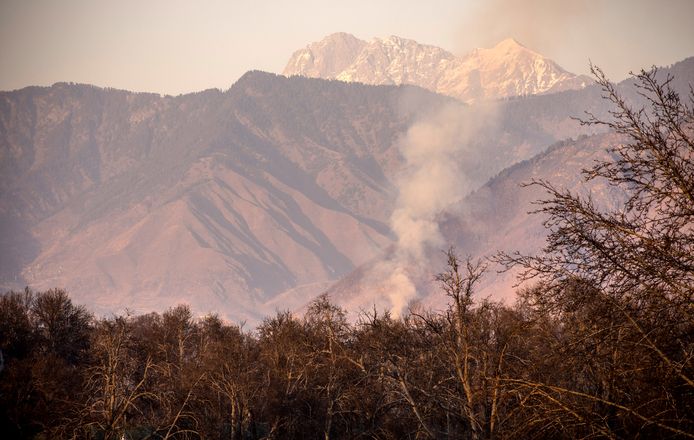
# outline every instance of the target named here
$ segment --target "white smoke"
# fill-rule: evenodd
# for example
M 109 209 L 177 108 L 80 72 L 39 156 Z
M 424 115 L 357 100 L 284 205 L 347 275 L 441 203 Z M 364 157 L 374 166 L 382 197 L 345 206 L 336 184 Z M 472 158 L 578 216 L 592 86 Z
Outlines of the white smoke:
M 384 283 L 393 316 L 400 316 L 418 295 L 416 285 L 413 279 L 418 277 L 427 265 L 427 255 L 433 250 L 444 249 L 446 245 L 440 231 L 437 219 L 448 208 L 482 183 L 470 176 L 480 175 L 476 171 L 484 154 L 474 150 L 471 142 L 482 127 L 494 123 L 497 107 L 490 103 L 479 103 L 471 107 L 456 103 L 446 106 L 420 119 L 413 124 L 399 143 L 399 149 L 404 161 L 404 167 L 395 180 L 398 191 L 398 197 L 390 220 L 391 228 L 397 237 L 396 248 L 388 260 L 380 264 L 376 271 Z

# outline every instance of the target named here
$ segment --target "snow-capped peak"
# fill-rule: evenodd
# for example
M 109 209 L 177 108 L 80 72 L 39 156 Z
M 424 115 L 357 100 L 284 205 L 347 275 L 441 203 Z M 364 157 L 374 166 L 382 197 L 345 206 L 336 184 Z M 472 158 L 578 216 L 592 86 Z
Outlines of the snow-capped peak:
M 589 78 L 575 75 L 566 71 L 551 60 L 526 47 L 513 38 L 506 38 L 491 48 L 479 48 L 462 57 L 456 57 L 448 51 L 435 46 L 421 44 L 413 40 L 393 35 L 383 38 L 375 38 L 368 42 L 346 33 L 335 33 L 294 53 L 284 71 L 284 75 L 298 75 L 372 84 L 412 84 L 467 101 L 485 98 L 498 98 L 512 96 L 543 93 L 584 87 Z
M 511 37 L 504 39 L 495 45 L 493 49 L 505 50 L 510 49 L 516 49 L 520 48 L 527 49 L 524 45 L 517 41 L 515 38 Z

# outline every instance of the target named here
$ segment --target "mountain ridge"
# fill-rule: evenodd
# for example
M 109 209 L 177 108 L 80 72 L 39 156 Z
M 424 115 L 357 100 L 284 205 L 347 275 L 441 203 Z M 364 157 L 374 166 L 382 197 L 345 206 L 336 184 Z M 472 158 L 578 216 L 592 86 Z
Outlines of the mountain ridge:
M 250 72 L 226 91 L 212 90 L 174 97 L 132 93 L 89 86 L 59 86 L 0 93 L 0 246 L 7 251 L 0 255 L 0 283 L 3 288 L 67 288 L 76 300 L 103 314 L 127 306 L 136 311 L 162 310 L 178 302 L 188 302 L 197 313 L 214 311 L 229 319 L 255 322 L 278 307 L 287 308 L 325 290 L 325 286 L 387 252 L 394 240 L 389 218 L 395 201 L 397 175 L 403 164 L 400 144 L 410 129 L 445 108 L 466 116 L 475 108 L 415 86 L 379 86 Z M 482 127 L 469 146 L 475 153 L 471 187 L 479 186 L 506 166 L 528 158 L 560 139 L 586 132 L 572 118 L 587 109 L 599 116 L 607 113 L 594 86 L 586 89 L 500 101 L 491 124 Z M 691 77 L 694 59 L 672 68 Z M 460 154 L 454 158 L 463 165 L 468 156 Z

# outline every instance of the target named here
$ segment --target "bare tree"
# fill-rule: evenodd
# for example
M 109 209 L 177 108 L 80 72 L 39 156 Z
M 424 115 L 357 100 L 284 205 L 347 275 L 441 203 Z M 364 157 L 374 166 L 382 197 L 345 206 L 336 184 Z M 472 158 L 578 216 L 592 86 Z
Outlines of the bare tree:
M 93 348 L 97 363 L 90 370 L 87 388 L 90 396 L 85 405 L 81 424 L 86 433 L 96 432 L 105 439 L 117 439 L 124 435 L 125 431 L 134 425 L 128 423 L 128 417 L 135 416 L 136 422 L 141 421 L 148 400 L 157 400 L 158 396 L 149 388 L 148 383 L 157 368 L 151 357 L 147 357 L 144 365 L 140 365 L 133 353 L 132 325 L 127 317 L 119 317 L 112 320 L 101 320 L 94 332 Z
M 569 381 L 563 386 L 555 381 L 515 381 L 531 394 L 540 395 L 584 426 L 601 436 L 674 434 L 689 438 L 693 427 L 690 399 L 694 394 L 694 343 L 692 339 L 694 328 L 694 140 L 694 93 L 686 103 L 670 86 L 673 77 L 661 78 L 657 70 L 641 71 L 635 78 L 636 87 L 647 106 L 633 109 L 599 68 L 592 68 L 606 99 L 614 105 L 611 120 L 603 121 L 591 115 L 581 123 L 605 126 L 621 136 L 621 142 L 608 150 L 613 160 L 600 162 L 583 172 L 586 180 L 600 179 L 625 191 L 628 196 L 623 206 L 614 210 L 600 209 L 590 197 L 582 197 L 541 180 L 529 183 L 544 188 L 550 197 L 539 202 L 539 212 L 546 215 L 545 225 L 550 231 L 544 251 L 541 255 L 500 254 L 496 259 L 506 265 L 523 267 L 522 278 L 539 280 L 539 286 L 526 292 L 525 298 L 558 318 L 562 324 L 563 346 L 577 368 L 585 365 L 594 381 L 582 384 L 577 380 Z M 569 323 L 580 325 L 571 330 Z

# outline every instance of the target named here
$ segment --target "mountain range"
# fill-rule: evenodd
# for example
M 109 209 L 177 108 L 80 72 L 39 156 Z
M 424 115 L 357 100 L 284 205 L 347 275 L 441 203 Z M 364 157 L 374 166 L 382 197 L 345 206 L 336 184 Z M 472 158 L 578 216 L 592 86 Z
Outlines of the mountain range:
M 3 289 L 65 287 L 76 301 L 99 313 L 160 310 L 187 301 L 197 313 L 215 312 L 229 319 L 253 323 L 278 309 L 297 309 L 326 289 L 345 304 L 366 305 L 380 293 L 359 281 L 360 275 L 389 255 L 399 240 L 391 220 L 402 190 L 403 172 L 410 164 L 403 148 L 419 134 L 446 132 L 452 120 L 456 128 L 449 137 L 451 161 L 464 176 L 465 186 L 454 193 L 458 199 L 435 217 L 443 238 L 465 253 L 481 255 L 502 244 L 532 250 L 541 243 L 541 231 L 531 228 L 525 215 L 529 195 L 519 194 L 518 182 L 530 175 L 574 177 L 582 159 L 589 160 L 611 140 L 571 119 L 587 110 L 606 118 L 608 109 L 595 86 L 471 105 L 412 85 L 375 85 L 255 72 L 248 72 L 226 91 L 210 90 L 173 97 L 65 83 L 0 93 L 0 256 L 0 285 Z M 681 90 L 694 76 L 694 58 L 669 68 Z M 338 58 L 322 60 L 320 69 L 345 70 Z M 638 96 L 627 81 L 620 85 L 626 96 L 638 103 Z M 494 291 L 493 280 L 484 289 Z M 430 270 L 437 271 L 436 256 Z
M 378 85 L 394 85 L 407 84 L 414 85 L 467 102 L 483 99 L 492 99 L 557 92 L 572 89 L 581 89 L 592 82 L 591 78 L 570 73 L 551 60 L 527 48 L 512 38 L 505 39 L 492 48 L 479 48 L 459 57 L 439 47 L 421 44 L 413 40 L 392 36 L 385 38 L 375 38 L 367 42 L 347 33 L 336 33 L 294 52 L 282 73 L 287 76 L 296 75 Z

